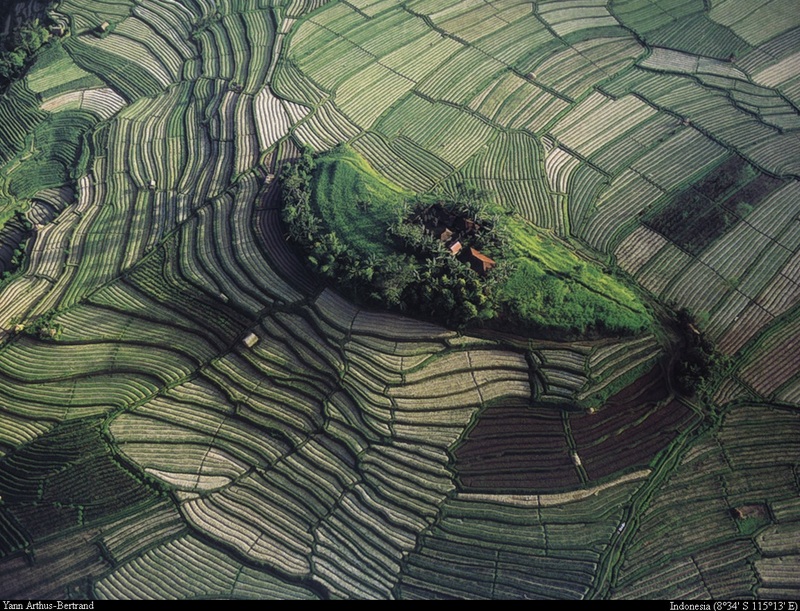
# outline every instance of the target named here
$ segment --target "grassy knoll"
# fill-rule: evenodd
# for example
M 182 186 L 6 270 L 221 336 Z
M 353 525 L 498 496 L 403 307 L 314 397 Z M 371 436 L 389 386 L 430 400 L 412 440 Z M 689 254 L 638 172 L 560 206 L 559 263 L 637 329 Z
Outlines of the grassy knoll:
M 565 332 L 578 335 L 593 334 L 625 335 L 645 330 L 652 324 L 652 319 L 641 301 L 633 291 L 589 261 L 581 258 L 550 235 L 540 231 L 516 215 L 506 220 L 512 236 L 510 253 L 513 270 L 500 288 L 499 297 L 507 322 L 531 331 L 548 332 Z
M 404 203 L 412 194 L 397 187 L 375 172 L 365 159 L 350 149 L 340 148 L 316 160 L 313 177 L 312 204 L 330 230 L 336 233 L 344 242 L 364 256 L 387 256 L 392 250 L 386 239 L 386 229 L 402 210 Z
M 431 318 L 452 326 L 481 323 L 504 331 L 558 337 L 629 335 L 644 331 L 652 325 L 651 315 L 633 291 L 589 261 L 578 256 L 550 234 L 544 233 L 517 215 L 510 215 L 467 188 L 452 197 L 414 196 L 379 176 L 360 155 L 345 146 L 314 159 L 309 152 L 283 175 L 284 218 L 294 241 L 300 244 L 313 268 L 356 298 Z M 471 247 L 493 259 L 493 269 L 483 270 L 470 258 Z M 448 220 L 455 234 L 449 241 L 439 237 Z M 458 232 L 458 226 L 479 226 L 479 230 Z M 450 251 L 456 241 L 459 252 Z

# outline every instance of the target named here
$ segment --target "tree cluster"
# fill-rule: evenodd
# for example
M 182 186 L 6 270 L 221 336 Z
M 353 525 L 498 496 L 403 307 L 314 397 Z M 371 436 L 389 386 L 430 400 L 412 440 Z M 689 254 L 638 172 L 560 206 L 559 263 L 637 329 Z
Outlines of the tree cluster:
M 57 311 L 51 311 L 47 313 L 33 318 L 24 323 L 20 317 L 13 317 L 9 322 L 15 333 L 21 333 L 45 341 L 60 340 L 63 330 L 62 325 L 54 320 L 57 315 Z
M 314 158 L 311 150 L 305 150 L 298 161 L 285 168 L 281 175 L 282 217 L 291 240 L 299 246 L 315 272 L 335 282 L 338 290 L 342 290 L 355 300 L 422 316 L 452 326 L 459 327 L 477 319 L 489 319 L 497 314 L 496 288 L 507 273 L 507 266 L 501 262 L 487 274 L 481 276 L 465 262 L 449 252 L 442 241 L 430 232 L 421 219 L 421 212 L 433 202 L 420 199 L 407 203 L 398 218 L 387 228 L 386 239 L 395 248 L 386 255 L 362 255 L 340 238 L 316 213 L 311 203 L 314 171 Z M 480 225 L 483 230 L 470 235 L 470 244 L 500 258 L 504 247 L 504 239 L 497 222 L 487 211 L 475 190 L 459 189 L 454 196 L 436 202 L 454 215 L 464 215 Z M 369 210 L 369 202 L 363 202 L 364 208 Z
M 5 89 L 9 83 L 20 76 L 23 72 L 31 57 L 50 39 L 51 35 L 46 26 L 37 19 L 33 19 L 19 25 L 8 34 L 0 37 L 0 89 Z
M 16 244 L 11 254 L 10 258 L 0 260 L 0 289 L 7 284 L 23 265 L 26 255 L 26 247 L 32 231 L 32 226 L 30 222 L 21 211 L 16 211 L 14 215 L 6 224 L 0 232 L 0 238 L 9 245 Z
M 498 217 L 489 212 L 482 194 L 474 189 L 460 184 L 452 195 L 437 197 L 434 203 L 425 198 L 419 198 L 411 202 L 388 229 L 387 235 L 398 251 L 407 256 L 413 273 L 401 295 L 403 306 L 408 310 L 420 312 L 432 318 L 461 325 L 474 319 L 488 320 L 497 314 L 496 288 L 507 275 L 509 267 L 502 263 L 488 273 L 482 275 L 472 269 L 462 254 L 472 248 L 500 260 L 506 259 L 506 237 Z M 461 255 L 448 251 L 448 242 L 436 234 L 448 225 L 454 230 L 450 243 L 459 242 Z M 458 231 L 467 222 L 476 229 Z M 443 223 L 442 217 L 449 220 Z
M 389 228 L 388 235 L 394 239 L 398 247 L 411 253 L 420 255 L 426 258 L 442 256 L 447 253 L 445 248 L 446 242 L 436 235 L 436 228 L 451 227 L 454 231 L 452 241 L 458 240 L 464 250 L 472 247 L 480 251 L 498 258 L 505 258 L 509 240 L 500 216 L 491 212 L 485 201 L 485 195 L 474 188 L 459 183 L 453 194 L 438 196 L 433 204 L 425 198 L 419 198 L 407 205 L 403 211 Z M 470 224 L 470 229 L 465 228 L 466 223 Z
M 675 366 L 675 380 L 679 391 L 687 396 L 699 395 L 705 396 L 710 392 L 713 382 L 728 365 L 728 360 L 716 350 L 713 344 L 697 326 L 695 318 L 688 309 L 682 308 L 676 314 L 676 322 L 682 345 L 682 349 Z

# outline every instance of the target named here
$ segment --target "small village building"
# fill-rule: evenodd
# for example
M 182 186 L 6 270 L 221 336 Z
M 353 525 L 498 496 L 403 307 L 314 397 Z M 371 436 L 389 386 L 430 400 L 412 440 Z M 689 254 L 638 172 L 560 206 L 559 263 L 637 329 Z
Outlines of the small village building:
M 461 252 L 462 248 L 462 243 L 459 241 L 453 241 L 448 247 L 448 251 L 449 251 L 451 255 L 455 256 L 459 254 Z
M 764 503 L 755 503 L 753 504 L 741 505 L 731 509 L 731 514 L 736 520 L 753 519 L 769 519 L 769 509 Z
M 98 31 L 101 33 L 107 33 L 110 27 L 110 22 L 108 21 L 103 21 L 98 27 Z
M 255 333 L 251 332 L 243 339 L 244 343 L 247 348 L 252 348 L 258 343 L 260 339 Z
M 439 232 L 439 239 L 443 242 L 447 242 L 451 240 L 453 236 L 453 234 L 452 230 L 448 228 L 445 228 Z
M 480 275 L 484 275 L 496 266 L 496 262 L 492 259 L 483 254 L 478 250 L 472 247 L 470 247 L 466 252 L 466 260 L 475 271 Z

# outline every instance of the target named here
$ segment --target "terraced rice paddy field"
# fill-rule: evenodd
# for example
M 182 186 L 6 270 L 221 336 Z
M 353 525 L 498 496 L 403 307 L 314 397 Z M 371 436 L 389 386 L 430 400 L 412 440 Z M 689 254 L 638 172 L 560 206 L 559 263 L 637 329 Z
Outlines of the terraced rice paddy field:
M 590 0 L 549 2 L 442 0 L 59 0 L 52 15 L 69 33 L 50 42 L 0 99 L 0 219 L 26 215 L 31 235 L 9 222 L 0 234 L 4 279 L 0 285 L 0 586 L 3 598 L 649 598 L 800 598 L 800 14 L 793 0 Z M 725 361 L 711 388 L 693 398 L 679 397 L 670 377 L 672 336 L 660 327 L 643 336 L 560 342 L 461 331 L 355 306 L 309 273 L 284 237 L 276 175 L 308 145 L 321 152 L 346 142 L 387 179 L 413 192 L 448 191 L 463 181 L 630 281 L 656 310 L 688 308 Z M 26 257 L 19 270 L 8 268 L 8 256 L 23 239 Z

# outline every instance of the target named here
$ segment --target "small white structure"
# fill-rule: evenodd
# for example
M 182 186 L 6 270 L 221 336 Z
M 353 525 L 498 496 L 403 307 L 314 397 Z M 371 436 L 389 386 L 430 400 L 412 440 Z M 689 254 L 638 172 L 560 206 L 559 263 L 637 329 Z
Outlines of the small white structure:
M 252 332 L 246 336 L 243 341 L 247 348 L 251 348 L 255 346 L 259 341 L 260 338 L 254 333 Z
M 573 462 L 576 467 L 580 467 L 582 465 L 581 460 L 577 452 L 578 451 L 575 451 L 571 452 L 571 457 Z
M 152 178 L 149 182 L 149 189 L 154 190 L 156 187 L 156 181 L 153 179 Z

